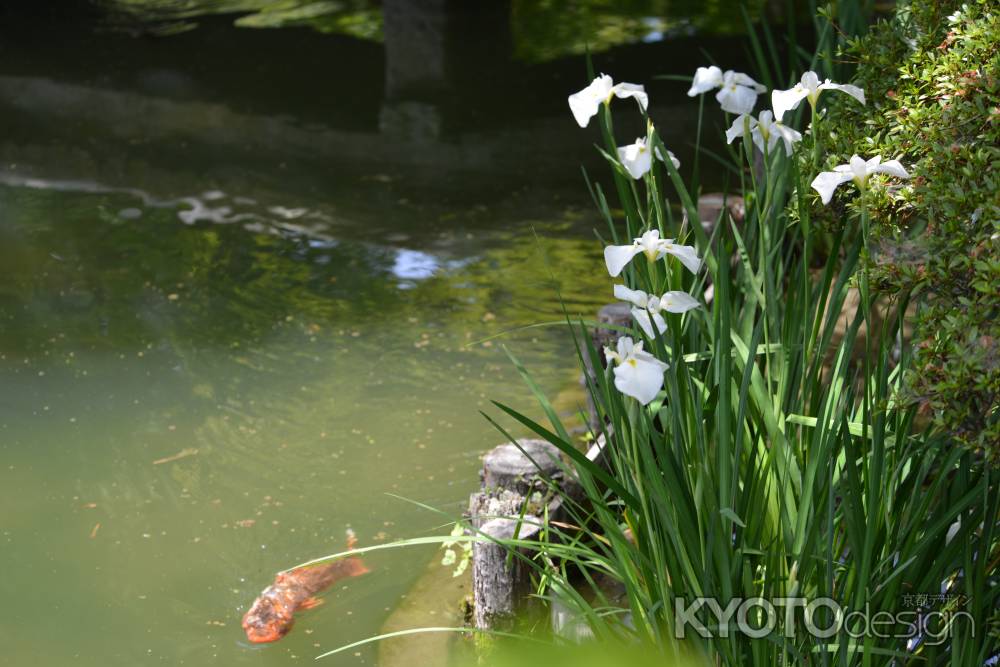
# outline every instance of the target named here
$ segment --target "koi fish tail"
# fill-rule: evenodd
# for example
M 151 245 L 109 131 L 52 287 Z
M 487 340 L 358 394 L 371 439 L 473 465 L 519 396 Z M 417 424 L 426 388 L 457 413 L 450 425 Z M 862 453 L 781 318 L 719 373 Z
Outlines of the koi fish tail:
M 363 562 L 360 557 L 355 556 L 345 559 L 344 564 L 347 570 L 347 576 L 351 577 L 360 576 L 370 572 L 369 568 Z M 347 544 L 348 551 L 356 549 L 357 544 L 357 536 L 351 528 L 346 528 Z
M 344 560 L 347 571 L 347 576 L 352 577 L 360 576 L 369 573 L 370 570 L 359 557 L 350 557 Z

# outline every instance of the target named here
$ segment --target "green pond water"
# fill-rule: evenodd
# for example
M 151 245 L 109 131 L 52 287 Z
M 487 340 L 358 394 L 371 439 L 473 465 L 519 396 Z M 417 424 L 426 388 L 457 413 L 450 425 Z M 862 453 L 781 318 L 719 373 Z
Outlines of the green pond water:
M 301 614 L 292 633 L 275 645 L 249 645 L 239 618 L 279 569 L 342 549 L 348 525 L 365 545 L 446 532 L 442 518 L 407 499 L 459 516 L 478 482 L 479 456 L 504 438 L 483 417 L 495 400 L 539 414 L 502 347 L 508 346 L 567 415 L 582 405 L 572 341 L 565 326 L 523 327 L 593 314 L 612 295 L 593 230 L 606 228 L 594 215 L 578 169 L 582 163 L 603 177 L 594 128 L 579 130 L 565 107 L 565 95 L 583 86 L 577 40 L 536 53 L 524 45 L 552 9 L 514 3 L 514 16 L 530 17 L 499 56 L 435 43 L 407 44 L 386 13 L 395 4 L 357 6 L 371 24 L 350 30 L 312 29 L 296 14 L 291 27 L 252 30 L 223 11 L 199 20 L 184 2 L 183 29 L 121 30 L 122 17 L 143 3 L 74 3 L 64 16 L 18 1 L 0 23 L 0 597 L 0 665 L 287 665 L 374 634 L 436 553 L 429 547 L 371 554 L 372 574 L 334 586 L 320 609 Z M 667 52 L 661 27 L 635 10 L 620 33 L 603 30 L 608 64 L 648 82 L 653 73 L 693 70 L 700 57 L 687 41 Z M 682 157 L 695 123 L 681 84 L 659 82 L 663 127 L 672 127 Z M 418 95 L 411 86 L 434 75 L 434 67 L 415 68 L 413 54 L 434 47 L 449 66 Z M 328 660 L 337 664 L 375 664 L 376 651 L 369 646 Z M 493 80 L 461 69 L 464 61 L 494 63 Z M 473 92 L 458 104 L 452 91 L 465 85 Z M 497 98 L 496 87 L 518 92 L 517 100 Z M 620 127 L 642 131 L 636 118 L 622 118 Z
M 444 236 L 424 240 L 431 246 L 458 238 L 466 249 L 439 259 L 431 252 L 349 242 L 333 245 L 255 234 L 242 228 L 185 227 L 169 209 L 123 223 L 109 222 L 100 214 L 135 203 L 114 197 L 0 188 L 4 225 L 3 331 L 0 502 L 4 509 L 1 592 L 16 603 L 3 620 L 3 642 L 10 664 L 120 664 L 157 659 L 172 664 L 278 663 L 372 634 L 430 556 L 426 549 L 372 555 L 373 574 L 332 592 L 329 605 L 302 617 L 292 635 L 261 651 L 244 644 L 239 616 L 279 569 L 341 549 L 348 524 L 364 545 L 439 532 L 440 518 L 388 494 L 396 494 L 457 514 L 476 481 L 479 454 L 503 438 L 478 414 L 494 399 L 531 407 L 500 345 L 501 340 L 520 356 L 553 395 L 573 383 L 572 354 L 563 331 L 546 327 L 504 337 L 489 346 L 472 343 L 501 329 L 559 319 L 557 288 L 573 310 L 591 312 L 604 297 L 594 242 L 572 236 L 572 224 L 535 220 L 536 240 L 526 225 L 504 220 L 506 229 L 466 231 L 461 213 Z M 191 455 L 168 463 L 155 462 L 184 452 Z

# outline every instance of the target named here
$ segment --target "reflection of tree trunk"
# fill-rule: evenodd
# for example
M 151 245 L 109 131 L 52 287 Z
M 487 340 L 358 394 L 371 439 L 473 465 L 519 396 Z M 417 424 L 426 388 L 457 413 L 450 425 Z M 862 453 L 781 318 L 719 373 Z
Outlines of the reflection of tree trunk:
M 386 65 L 386 97 L 392 99 L 423 96 L 428 97 L 447 86 L 447 75 L 445 45 L 447 0 L 385 0 L 383 4 Z
M 385 101 L 380 117 L 381 130 L 390 135 L 419 140 L 434 140 L 441 136 L 448 110 L 459 114 L 465 111 L 462 101 L 477 97 L 484 82 L 495 81 L 496 72 L 507 67 L 511 52 L 509 0 L 494 0 L 472 3 L 461 0 L 385 0 L 383 4 L 385 53 Z

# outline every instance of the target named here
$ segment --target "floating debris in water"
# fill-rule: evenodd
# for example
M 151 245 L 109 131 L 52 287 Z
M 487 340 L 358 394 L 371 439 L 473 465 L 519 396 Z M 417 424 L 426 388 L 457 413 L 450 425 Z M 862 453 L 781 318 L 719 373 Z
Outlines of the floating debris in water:
M 185 448 L 176 454 L 152 461 L 153 465 L 157 465 L 175 461 L 198 454 L 199 450 L 195 448 Z

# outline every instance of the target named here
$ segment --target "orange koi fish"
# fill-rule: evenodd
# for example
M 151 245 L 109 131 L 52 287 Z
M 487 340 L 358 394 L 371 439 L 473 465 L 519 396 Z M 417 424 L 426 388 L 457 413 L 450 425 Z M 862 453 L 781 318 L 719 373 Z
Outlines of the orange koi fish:
M 314 596 L 340 580 L 365 574 L 370 572 L 358 556 L 351 556 L 325 564 L 301 567 L 278 574 L 273 584 L 266 588 L 243 617 L 242 626 L 250 643 L 267 643 L 279 640 L 292 629 L 295 611 L 314 608 L 323 602 Z M 353 532 L 348 530 L 347 549 L 352 550 L 358 542 Z

